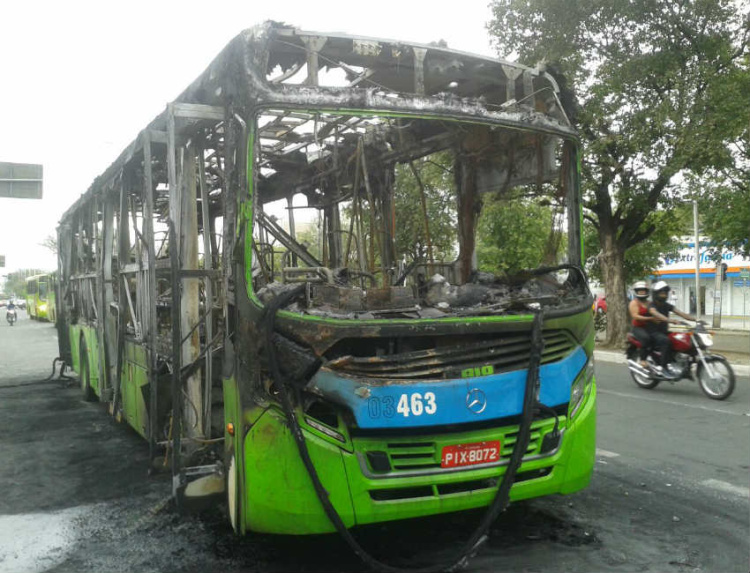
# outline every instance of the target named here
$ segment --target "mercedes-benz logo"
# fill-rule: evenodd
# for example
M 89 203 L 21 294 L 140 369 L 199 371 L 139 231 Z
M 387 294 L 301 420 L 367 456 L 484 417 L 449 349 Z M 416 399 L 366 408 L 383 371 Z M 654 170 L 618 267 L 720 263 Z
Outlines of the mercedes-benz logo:
M 487 405 L 486 397 L 483 391 L 477 388 L 473 388 L 467 393 L 466 400 L 466 405 L 469 410 L 475 414 L 479 414 L 483 412 Z

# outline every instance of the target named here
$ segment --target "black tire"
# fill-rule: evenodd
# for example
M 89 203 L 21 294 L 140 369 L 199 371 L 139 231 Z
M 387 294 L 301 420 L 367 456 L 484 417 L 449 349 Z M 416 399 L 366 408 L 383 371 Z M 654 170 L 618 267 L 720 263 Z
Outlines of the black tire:
M 706 357 L 706 362 L 710 363 L 710 365 L 716 377 L 712 378 L 702 362 L 699 362 L 696 374 L 699 385 L 704 394 L 710 398 L 716 400 L 723 400 L 731 396 L 735 388 L 736 381 L 734 372 L 729 362 L 725 357 L 718 355 L 711 355 Z
M 91 402 L 95 401 L 96 397 L 90 383 L 90 366 L 88 356 L 87 346 L 83 336 L 80 340 L 79 359 L 80 377 L 82 397 L 84 401 Z
M 644 375 L 635 372 L 629 369 L 630 374 L 637 386 L 644 389 L 652 389 L 658 386 L 661 380 L 656 380 Z

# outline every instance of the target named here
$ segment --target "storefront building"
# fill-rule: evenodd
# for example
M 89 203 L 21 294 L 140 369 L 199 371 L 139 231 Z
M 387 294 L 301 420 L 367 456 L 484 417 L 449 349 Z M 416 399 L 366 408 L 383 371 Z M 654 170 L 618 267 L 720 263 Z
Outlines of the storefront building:
M 718 272 L 726 277 L 721 282 L 720 294 L 717 290 L 715 279 L 717 267 L 709 252 L 712 247 L 707 243 L 701 242 L 699 251 L 700 265 L 700 276 L 699 281 L 701 310 L 699 314 L 710 316 L 714 315 L 714 307 L 719 304 L 716 297 L 720 296 L 721 316 L 746 317 L 750 315 L 750 258 L 737 253 L 724 251 Z M 661 267 L 654 273 L 653 280 L 664 280 L 671 286 L 670 302 L 682 310 L 694 314 L 696 310 L 696 267 L 694 241 L 684 243 L 682 249 L 676 254 L 663 259 Z M 726 271 L 722 274 L 721 263 L 726 264 Z

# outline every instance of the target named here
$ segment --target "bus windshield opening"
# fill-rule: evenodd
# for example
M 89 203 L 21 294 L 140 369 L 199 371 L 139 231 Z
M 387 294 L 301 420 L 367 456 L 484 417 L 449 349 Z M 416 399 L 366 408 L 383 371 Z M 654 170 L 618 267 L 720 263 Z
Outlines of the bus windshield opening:
M 441 119 L 270 109 L 257 116 L 254 153 L 253 286 L 262 303 L 303 282 L 307 288 L 285 308 L 303 314 L 349 318 L 435 318 L 451 316 L 523 313 L 533 308 L 579 306 L 588 294 L 582 273 L 561 264 L 576 263 L 577 215 L 569 217 L 571 209 L 578 209 L 573 144 L 541 131 L 522 131 L 497 125 Z

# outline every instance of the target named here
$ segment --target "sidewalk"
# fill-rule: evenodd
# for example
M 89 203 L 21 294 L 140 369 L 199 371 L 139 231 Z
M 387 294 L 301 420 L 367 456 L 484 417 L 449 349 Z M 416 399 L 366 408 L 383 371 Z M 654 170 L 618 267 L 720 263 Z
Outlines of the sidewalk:
M 750 332 L 750 316 L 723 316 L 722 314 L 719 329 L 731 331 L 743 331 Z M 706 323 L 707 327 L 713 329 L 713 315 L 702 315 L 700 318 Z

